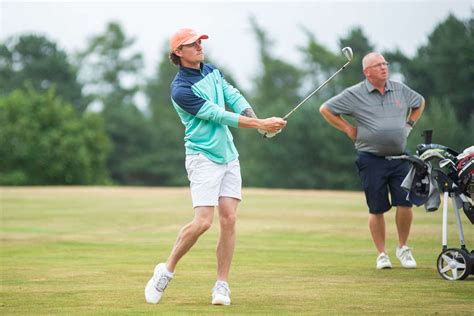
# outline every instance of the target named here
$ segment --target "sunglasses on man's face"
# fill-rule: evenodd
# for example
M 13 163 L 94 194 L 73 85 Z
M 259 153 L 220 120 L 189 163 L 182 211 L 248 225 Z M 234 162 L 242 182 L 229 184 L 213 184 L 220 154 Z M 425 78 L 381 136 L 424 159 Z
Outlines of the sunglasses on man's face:
M 196 47 L 197 45 L 201 46 L 201 39 L 198 40 L 194 42 L 189 44 L 184 44 L 180 46 L 184 47 L 191 48 L 193 47 Z

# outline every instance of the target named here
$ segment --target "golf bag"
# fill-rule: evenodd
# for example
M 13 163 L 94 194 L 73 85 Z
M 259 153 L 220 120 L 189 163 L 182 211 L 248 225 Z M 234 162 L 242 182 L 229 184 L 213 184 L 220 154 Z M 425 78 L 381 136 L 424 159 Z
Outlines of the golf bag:
M 407 192 L 407 199 L 417 206 L 424 205 L 427 211 L 436 211 L 441 203 L 440 195 L 443 194 L 442 250 L 437 260 L 437 268 L 440 275 L 446 280 L 462 280 L 474 273 L 474 251 L 469 251 L 464 242 L 464 234 L 459 210 L 461 207 L 469 221 L 474 225 L 474 209 L 472 200 L 474 196 L 474 146 L 465 149 L 461 154 L 448 147 L 437 144 L 432 144 L 431 140 L 427 138 L 424 144 L 419 144 L 416 148 L 416 155 L 407 155 L 387 157 L 387 159 L 403 159 L 411 162 L 412 168 L 401 185 Z M 447 243 L 448 200 L 451 199 L 457 226 L 460 243 L 460 248 L 448 248 Z

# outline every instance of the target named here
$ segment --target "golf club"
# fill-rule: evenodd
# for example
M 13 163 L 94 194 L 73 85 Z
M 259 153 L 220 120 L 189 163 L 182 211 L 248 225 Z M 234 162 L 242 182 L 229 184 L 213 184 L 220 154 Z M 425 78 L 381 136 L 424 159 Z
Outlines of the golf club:
M 350 63 L 352 60 L 353 56 L 353 52 L 351 48 L 349 47 L 344 47 L 342 50 L 343 55 L 348 59 L 348 62 L 346 63 L 336 72 L 328 79 L 317 88 L 317 89 L 312 92 L 303 100 L 297 105 L 287 114 L 282 118 L 286 120 L 299 108 L 317 92 L 324 86 L 334 77 L 341 71 L 345 69 Z M 280 131 L 273 133 L 266 133 L 264 134 L 264 138 L 271 138 L 278 134 L 281 130 Z
M 451 160 L 446 158 L 447 159 L 443 159 L 439 161 L 439 164 L 440 168 L 443 168 L 447 166 L 448 164 L 453 170 L 457 171 L 455 163 Z

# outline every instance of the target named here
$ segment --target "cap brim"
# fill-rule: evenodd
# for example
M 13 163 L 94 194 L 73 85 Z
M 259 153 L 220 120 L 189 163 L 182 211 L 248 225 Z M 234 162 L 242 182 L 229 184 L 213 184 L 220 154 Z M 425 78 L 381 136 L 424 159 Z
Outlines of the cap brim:
M 179 45 L 185 45 L 193 43 L 200 39 L 207 39 L 209 38 L 208 35 L 204 34 L 199 34 L 201 35 L 197 35 L 189 39 L 181 44 Z

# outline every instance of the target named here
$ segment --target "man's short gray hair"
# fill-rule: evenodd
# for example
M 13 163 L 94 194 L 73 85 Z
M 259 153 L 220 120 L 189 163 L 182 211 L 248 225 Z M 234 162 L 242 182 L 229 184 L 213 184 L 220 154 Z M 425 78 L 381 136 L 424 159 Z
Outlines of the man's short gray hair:
M 373 56 L 381 56 L 383 57 L 381 53 L 377 52 L 370 52 L 363 57 L 362 62 L 362 66 L 363 70 L 367 68 L 369 61 L 369 59 Z

